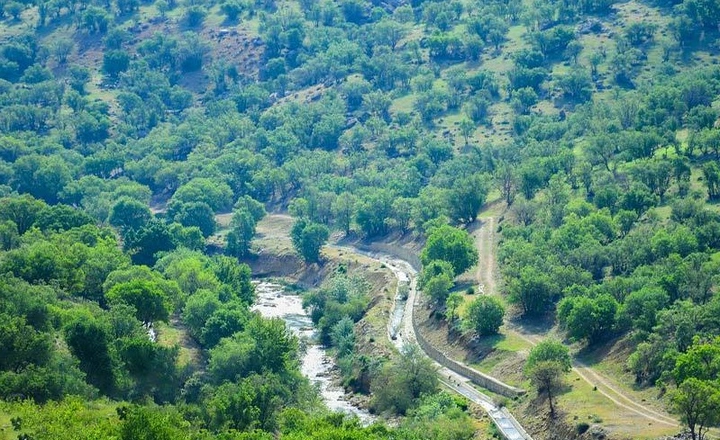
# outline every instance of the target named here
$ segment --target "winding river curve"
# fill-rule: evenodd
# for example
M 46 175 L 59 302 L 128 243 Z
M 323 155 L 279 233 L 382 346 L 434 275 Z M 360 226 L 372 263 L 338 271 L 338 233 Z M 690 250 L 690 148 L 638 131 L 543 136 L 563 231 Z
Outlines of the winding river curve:
M 310 380 L 318 385 L 321 394 L 329 408 L 357 415 L 364 424 L 370 424 L 374 418 L 371 414 L 348 401 L 343 390 L 332 383 L 332 373 L 335 363 L 321 347 L 314 342 L 312 323 L 307 313 L 302 307 L 302 301 L 299 296 L 286 293 L 280 285 L 262 281 L 257 284 L 258 301 L 253 308 L 266 317 L 278 317 L 284 319 L 295 333 L 308 344 L 303 360 L 302 371 Z M 389 253 L 364 250 L 348 246 L 332 246 L 346 252 L 364 256 L 383 264 L 390 269 L 398 280 L 398 285 L 387 326 L 387 336 L 399 350 L 406 344 L 418 344 L 413 323 L 414 308 L 419 303 L 419 294 L 416 286 L 417 278 L 417 271 L 410 262 Z M 488 414 L 504 437 L 509 440 L 533 440 L 506 408 L 495 405 L 492 398 L 478 390 L 469 378 L 460 371 L 455 371 L 440 364 L 428 356 L 437 368 L 440 381 L 447 388 L 463 396 L 482 407 Z
M 285 321 L 289 329 L 298 336 L 305 348 L 302 359 L 301 371 L 311 382 L 317 386 L 322 397 L 326 404 L 331 410 L 354 414 L 366 425 L 373 421 L 374 417 L 365 410 L 349 402 L 343 389 L 334 384 L 332 372 L 335 366 L 334 360 L 327 353 L 316 341 L 312 320 L 302 306 L 302 299 L 299 295 L 288 293 L 281 285 L 264 281 L 256 283 L 257 300 L 253 308 L 263 316 L 269 318 L 280 318 Z

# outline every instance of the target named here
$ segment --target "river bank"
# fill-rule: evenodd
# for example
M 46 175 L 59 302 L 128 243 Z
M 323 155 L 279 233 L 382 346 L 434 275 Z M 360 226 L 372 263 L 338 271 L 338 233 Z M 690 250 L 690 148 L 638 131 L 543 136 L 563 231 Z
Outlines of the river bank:
M 255 282 L 257 297 L 256 302 L 252 309 L 259 312 L 263 316 L 267 318 L 279 318 L 284 320 L 289 328 L 299 339 L 304 348 L 302 358 L 301 371 L 317 388 L 328 408 L 332 410 L 355 415 L 366 425 L 372 423 L 376 418 L 368 410 L 350 401 L 350 396 L 337 384 L 336 365 L 334 360 L 321 345 L 317 343 L 315 330 L 309 315 L 302 305 L 302 297 L 286 290 L 282 285 L 264 280 Z

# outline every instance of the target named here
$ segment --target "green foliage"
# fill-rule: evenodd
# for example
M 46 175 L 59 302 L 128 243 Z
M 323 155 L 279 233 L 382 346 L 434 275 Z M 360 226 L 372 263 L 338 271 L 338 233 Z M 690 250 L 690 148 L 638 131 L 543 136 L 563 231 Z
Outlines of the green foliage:
M 417 408 L 410 410 L 401 428 L 412 438 L 425 439 L 441 439 L 445 440 L 456 439 L 471 439 L 476 432 L 470 416 L 466 413 L 467 403 L 446 392 L 441 392 L 423 397 Z
M 537 389 L 539 394 L 543 394 L 547 395 L 551 416 L 554 416 L 555 412 L 552 398 L 561 389 L 563 376 L 571 370 L 571 361 L 567 347 L 556 341 L 550 340 L 544 340 L 534 347 L 531 351 L 525 366 L 525 373 Z
M 455 222 L 468 224 L 474 222 L 478 213 L 485 202 L 489 188 L 489 178 L 476 174 L 472 176 L 456 180 L 448 195 L 451 217 Z
M 543 341 L 535 346 L 531 351 L 526 363 L 525 367 L 527 371 L 531 370 L 539 364 L 543 362 L 557 362 L 562 372 L 569 372 L 571 367 L 571 360 L 568 349 L 561 342 L 549 339 Z
M 546 311 L 552 301 L 556 296 L 558 292 L 558 288 L 548 274 L 542 273 L 531 267 L 525 267 L 520 273 L 518 279 L 513 279 L 512 284 L 509 285 L 510 294 L 509 298 L 510 302 L 521 305 L 524 315 L 539 315 Z
M 0 199 L 0 217 L 5 221 L 12 221 L 16 226 L 19 234 L 25 233 L 35 222 L 39 213 L 47 206 L 41 201 L 35 199 L 29 195 L 23 195 L 25 196 Z
M 255 234 L 255 229 L 258 221 L 264 217 L 265 213 L 264 207 L 258 202 L 248 196 L 246 196 L 238 201 L 231 222 L 231 229 L 227 237 L 226 253 L 236 257 L 243 257 L 249 255 L 251 241 Z
M 456 235 L 431 237 L 444 223 L 469 224 L 497 193 L 511 207 L 499 224 L 499 265 L 510 303 L 526 317 L 561 321 L 571 338 L 591 342 L 630 335 L 639 344 L 627 363 L 640 384 L 652 384 L 677 377 L 693 375 L 697 347 L 719 335 L 716 254 L 720 246 L 720 219 L 713 204 L 720 196 L 716 99 L 720 88 L 712 45 L 719 9 L 695 0 L 660 1 L 648 20 L 635 20 L 629 8 L 614 8 L 612 0 L 585 0 L 572 4 L 509 1 L 502 4 L 414 1 L 397 7 L 361 0 L 334 2 L 301 1 L 292 9 L 274 1 L 226 1 L 216 5 L 161 0 L 145 8 L 136 0 L 121 0 L 106 4 L 64 4 L 44 0 L 32 5 L 7 0 L 0 10 L 4 38 L 0 53 L 0 260 L 0 313 L 25 320 L 20 339 L 54 338 L 82 316 L 97 328 L 76 331 L 105 341 L 107 383 L 101 383 L 73 345 L 52 344 L 48 357 L 0 373 L 2 395 L 22 394 L 40 401 L 72 394 L 93 395 L 82 374 L 108 396 L 172 402 L 178 395 L 179 372 L 161 365 L 175 362 L 171 349 L 151 350 L 131 305 L 105 300 L 111 288 L 137 280 L 154 284 L 183 316 L 188 333 L 206 350 L 246 328 L 253 295 L 248 272 L 236 259 L 249 257 L 255 229 L 266 205 L 318 224 L 306 237 L 322 238 L 325 226 L 373 238 L 394 234 L 427 234 L 422 287 L 455 320 L 459 297 L 449 295 L 453 279 L 475 263 L 470 252 L 448 250 Z M 261 400 L 275 392 L 289 402 L 299 389 L 262 374 L 229 390 L 245 393 L 237 404 L 255 408 L 236 424 L 249 432 L 224 434 L 237 415 L 221 409 L 230 396 L 218 397 L 214 415 L 192 406 L 209 401 L 216 389 L 198 374 L 186 386 L 188 425 L 160 410 L 138 415 L 139 424 L 158 425 L 157 436 L 175 436 L 174 427 L 187 428 L 181 436 L 267 437 L 261 428 L 285 437 L 372 438 L 390 435 L 381 428 L 361 428 L 342 418 L 302 416 Z M 351 327 L 368 303 L 364 294 L 346 298 L 341 290 L 312 302 L 325 344 L 336 345 L 346 384 L 366 393 L 377 361 L 353 352 Z M 437 420 L 418 414 L 417 425 L 400 427 L 397 435 L 418 438 L 466 435 L 460 417 L 449 407 Z M 205 239 L 215 233 L 214 214 L 236 210 L 226 241 L 226 259 L 205 258 L 185 250 L 207 251 Z M 82 424 L 60 403 L 63 421 L 40 410 L 49 427 L 66 424 L 70 438 Z M 88 438 L 120 437 L 120 423 L 89 423 Z M 254 35 L 240 52 L 225 49 L 245 31 L 226 28 L 242 19 Z M 64 436 L 49 429 L 46 436 L 35 422 L 24 434 L 37 438 Z M 156 220 L 147 209 L 167 205 L 166 215 Z M 614 37 L 598 47 L 596 39 L 611 28 Z M 117 229 L 121 237 L 94 225 L 106 222 Z M 453 270 L 429 270 L 443 260 Z M 130 265 L 157 265 L 157 272 Z M 167 339 L 181 331 L 172 324 Z M 318 249 L 325 240 L 307 240 Z M 149 364 L 158 376 L 144 374 Z
M 141 229 L 146 226 L 152 217 L 152 214 L 148 206 L 139 201 L 127 197 L 123 197 L 114 204 L 110 211 L 108 222 L 122 231 L 136 231 Z
M 432 260 L 429 264 L 425 265 L 418 282 L 419 287 L 439 305 L 443 305 L 448 297 L 449 291 L 453 286 L 454 273 L 452 265 L 448 262 L 443 260 Z
M 124 303 L 133 306 L 136 310 L 136 316 L 138 320 L 145 323 L 149 323 L 157 320 L 162 321 L 167 321 L 171 308 L 170 301 L 161 287 L 151 281 L 143 280 L 136 280 L 114 285 L 106 294 L 107 301 L 112 304 L 115 303 Z
M 502 323 L 505 311 L 499 300 L 493 297 L 485 296 L 479 296 L 468 305 L 464 318 L 467 326 L 478 335 L 483 336 L 497 334 Z
M 356 276 L 350 276 L 345 273 L 338 272 L 324 282 L 321 288 L 307 293 L 303 299 L 303 307 L 309 310 L 311 319 L 319 330 L 321 342 L 326 345 L 333 345 L 332 336 L 335 326 L 345 318 L 349 318 L 352 322 L 356 322 L 362 318 L 369 301 L 369 285 L 363 278 Z
M 120 74 L 128 69 L 130 60 L 129 54 L 123 50 L 114 50 L 105 53 L 103 60 L 103 65 L 102 69 L 104 73 L 108 75 L 111 80 L 116 80 Z
M 111 336 L 108 327 L 101 322 L 86 316 L 79 316 L 65 326 L 65 339 L 73 355 L 80 360 L 80 368 L 86 375 L 87 381 L 104 393 L 111 394 L 115 391 L 117 378 L 114 369 L 114 363 L 111 353 L 110 341 Z
M 186 227 L 196 226 L 200 229 L 204 237 L 208 237 L 214 233 L 217 226 L 213 210 L 207 203 L 201 202 L 190 202 L 172 206 L 169 210 L 168 214 L 173 216 L 173 220 Z
M 225 182 L 216 182 L 210 179 L 204 178 L 195 178 L 183 185 L 173 194 L 172 201 L 181 203 L 202 202 L 207 204 L 215 212 L 226 212 L 232 205 L 232 200 L 233 196 L 232 189 Z
M 124 248 L 130 253 L 133 263 L 152 266 L 158 258 L 158 253 L 172 250 L 177 247 L 168 227 L 164 222 L 157 220 L 150 220 L 147 225 L 137 230 L 132 230 L 125 238 Z
M 477 262 L 478 257 L 477 252 L 472 241 L 467 232 L 460 229 L 445 225 L 431 230 L 425 246 L 421 254 L 421 259 L 424 266 L 435 260 L 442 260 L 450 263 L 453 269 L 453 273 L 458 275 L 463 273 Z
M 84 225 L 93 224 L 94 220 L 84 212 L 66 205 L 59 204 L 54 206 L 48 207 L 39 212 L 35 221 L 34 225 L 44 232 L 53 231 L 58 232 L 80 227 Z
M 29 400 L 13 403 L 3 403 L 3 411 L 13 414 L 17 414 L 24 434 L 38 440 L 49 440 L 65 436 L 83 439 L 88 438 L 105 438 L 119 435 L 118 421 L 113 417 L 104 417 L 97 409 L 98 403 L 85 401 L 79 396 L 70 396 L 60 401 L 51 401 L 41 405 L 35 403 Z M 102 403 L 107 405 L 107 401 Z
M 610 295 L 605 294 L 595 298 L 579 297 L 569 297 L 562 300 L 558 305 L 558 317 L 562 325 L 567 328 L 569 336 L 576 340 L 586 340 L 591 344 L 602 341 L 612 336 L 615 324 L 615 319 L 618 307 L 616 300 Z
M 188 424 L 177 411 L 170 409 L 135 406 L 123 410 L 123 420 L 120 426 L 120 439 L 125 440 L 135 439 L 142 440 L 149 440 L 153 439 L 164 440 L 183 440 L 191 438 L 188 432 Z
M 205 19 L 207 15 L 207 11 L 203 7 L 198 5 L 194 5 L 187 9 L 186 14 L 185 12 L 184 20 L 188 27 L 192 28 L 196 28 L 201 26 Z
M 218 345 L 209 351 L 208 371 L 213 381 L 218 384 L 228 381 L 233 381 L 257 373 L 291 374 L 297 366 L 298 358 L 298 340 L 286 327 L 285 323 L 279 319 L 267 319 L 255 317 L 246 324 L 245 329 L 229 338 L 222 339 Z
M 290 234 L 294 248 L 303 258 L 306 262 L 311 263 L 320 261 L 320 249 L 327 241 L 329 237 L 329 229 L 324 225 L 312 222 L 304 218 L 299 218 L 294 224 Z
M 682 421 L 689 429 L 693 439 L 703 439 L 707 433 L 707 430 L 720 424 L 720 420 L 718 416 L 720 409 L 720 390 L 715 382 L 698 380 L 699 379 L 691 378 L 682 383 L 671 395 L 672 409 L 680 415 Z
M 418 398 L 436 393 L 439 385 L 435 369 L 430 360 L 420 353 L 420 349 L 414 345 L 409 345 L 404 347 L 400 357 L 396 360 L 386 364 L 373 380 L 371 387 L 374 396 L 373 405 L 378 411 L 388 411 L 398 414 L 404 414 L 419 403 Z

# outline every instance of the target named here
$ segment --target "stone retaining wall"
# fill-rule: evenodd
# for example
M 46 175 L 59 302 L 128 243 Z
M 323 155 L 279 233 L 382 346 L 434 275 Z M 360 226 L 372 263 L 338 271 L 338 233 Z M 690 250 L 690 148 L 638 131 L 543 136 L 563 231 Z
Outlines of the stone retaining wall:
M 507 397 L 512 398 L 525 394 L 525 390 L 514 387 L 504 383 L 492 377 L 467 366 L 459 362 L 449 358 L 432 345 L 423 337 L 416 319 L 417 313 L 412 313 L 412 325 L 418 343 L 428 356 L 443 366 L 459 374 L 469 378 L 474 383 L 493 392 Z M 410 250 L 397 246 L 390 245 L 382 243 L 373 243 L 369 245 L 356 245 L 359 249 L 370 251 L 382 252 L 407 261 L 418 273 L 421 269 L 421 263 L 417 255 Z M 419 306 L 416 301 L 415 307 Z
M 476 384 L 493 392 L 507 397 L 512 398 L 525 394 L 525 390 L 520 389 L 506 384 L 494 378 L 467 366 L 448 357 L 433 346 L 424 338 L 416 321 L 416 312 L 412 317 L 412 324 L 417 341 L 421 348 L 434 360 L 445 367 L 472 380 Z

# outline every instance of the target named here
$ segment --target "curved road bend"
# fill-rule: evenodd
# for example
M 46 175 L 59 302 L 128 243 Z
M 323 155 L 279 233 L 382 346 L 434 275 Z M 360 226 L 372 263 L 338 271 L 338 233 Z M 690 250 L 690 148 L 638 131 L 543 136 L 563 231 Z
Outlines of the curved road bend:
M 654 422 L 668 426 L 680 428 L 680 424 L 673 417 L 651 408 L 638 402 L 614 386 L 608 378 L 577 359 L 573 359 L 573 369 L 581 379 L 592 386 L 596 386 L 600 393 L 620 408 L 630 411 Z M 475 241 L 478 252 L 484 263 L 479 265 L 476 277 L 479 282 L 483 283 L 487 293 L 494 294 L 496 285 L 494 280 L 495 268 L 494 238 L 495 222 L 495 217 L 486 217 L 476 232 Z M 507 330 L 513 333 L 533 346 L 541 341 L 542 337 L 524 332 L 516 325 L 506 321 L 505 325 Z
M 403 306 L 402 302 L 397 302 L 397 291 L 393 302 L 393 308 L 388 329 L 388 337 L 398 349 L 407 344 L 418 344 L 412 323 L 412 316 L 417 299 L 416 279 L 417 271 L 406 261 L 380 252 L 366 252 L 352 247 L 334 246 L 336 248 L 366 256 L 387 266 L 394 274 L 398 280 L 398 289 L 403 282 L 407 282 L 409 288 L 408 297 L 400 313 L 395 314 L 395 305 Z M 448 388 L 479 405 L 486 411 L 505 438 L 509 440 L 533 440 L 507 409 L 496 406 L 491 398 L 474 387 L 469 379 L 441 365 L 426 355 L 437 368 L 440 382 Z M 394 322 L 397 315 L 399 322 Z

